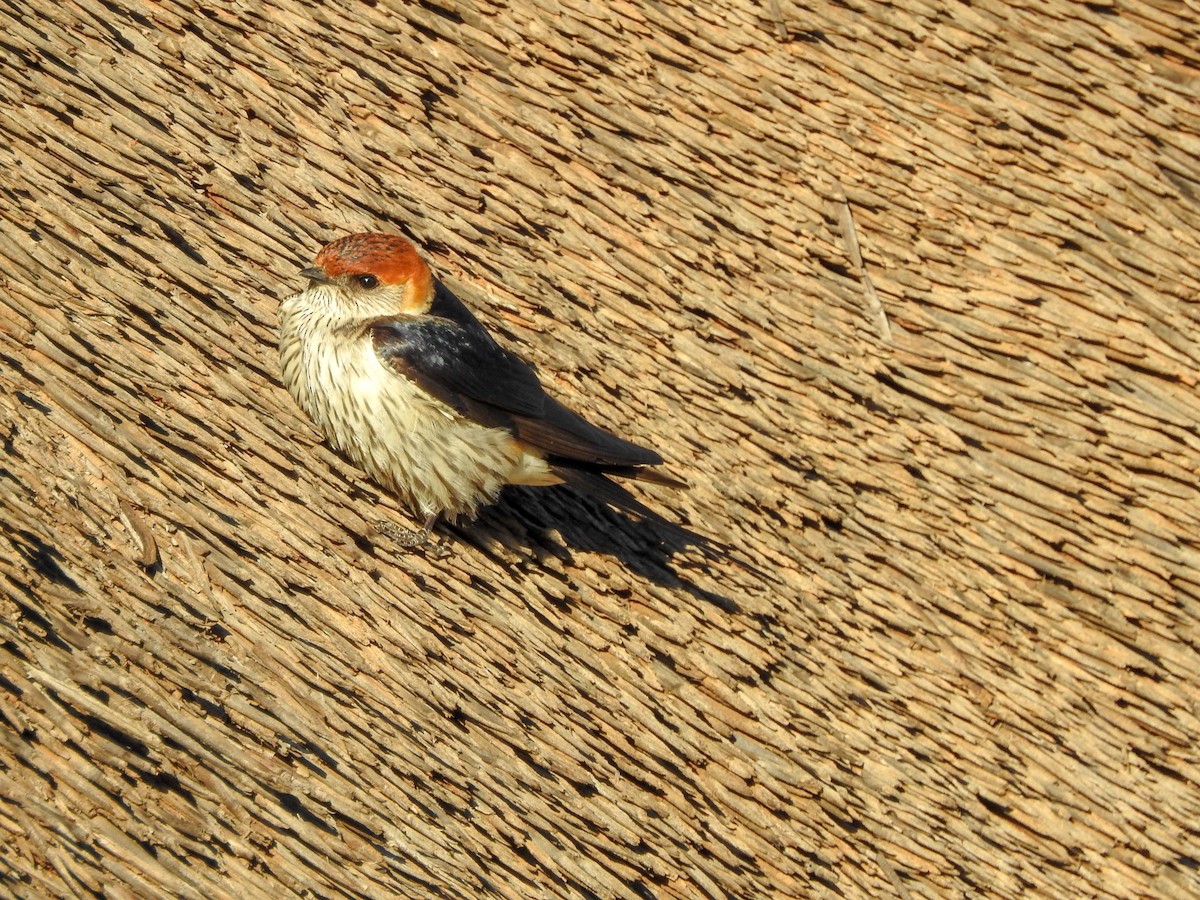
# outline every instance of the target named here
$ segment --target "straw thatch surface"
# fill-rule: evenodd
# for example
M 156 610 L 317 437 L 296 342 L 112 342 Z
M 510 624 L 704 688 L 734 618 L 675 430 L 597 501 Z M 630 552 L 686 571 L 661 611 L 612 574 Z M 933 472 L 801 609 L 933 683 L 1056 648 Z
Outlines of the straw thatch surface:
M 525 2 L 121 4 L 25 0 L 0 11 L 0 892 L 26 896 L 966 896 L 1166 896 L 1200 892 L 1200 490 L 1200 279 L 1200 12 L 1172 2 L 878 4 Z M 564 490 L 518 492 L 456 535 L 446 560 L 404 553 L 370 526 L 396 505 L 324 446 L 278 383 L 274 344 L 275 306 L 323 241 L 358 229 L 406 230 L 489 325 L 536 363 L 557 395 L 632 438 L 655 445 L 694 486 L 683 496 L 647 488 L 647 502 L 732 546 L 764 571 L 658 550 L 653 532 Z

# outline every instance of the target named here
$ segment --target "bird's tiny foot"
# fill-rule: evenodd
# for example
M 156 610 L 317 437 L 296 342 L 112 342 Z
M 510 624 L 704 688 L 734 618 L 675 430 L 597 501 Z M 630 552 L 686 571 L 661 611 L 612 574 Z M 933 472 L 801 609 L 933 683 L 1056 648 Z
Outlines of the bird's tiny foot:
M 407 549 L 419 550 L 424 554 L 436 559 L 445 558 L 451 554 L 451 550 L 444 542 L 432 540 L 431 533 L 436 517 L 431 517 L 421 529 L 406 529 L 387 519 L 380 519 L 375 522 L 375 529 L 394 540 L 398 545 Z
M 444 559 L 452 555 L 452 549 L 446 541 L 438 540 L 427 540 L 421 547 L 421 551 L 428 557 L 439 560 Z
M 429 539 L 429 529 L 406 529 L 387 519 L 379 519 L 374 524 L 376 530 L 392 539 L 399 545 L 406 548 L 415 548 L 427 543 Z

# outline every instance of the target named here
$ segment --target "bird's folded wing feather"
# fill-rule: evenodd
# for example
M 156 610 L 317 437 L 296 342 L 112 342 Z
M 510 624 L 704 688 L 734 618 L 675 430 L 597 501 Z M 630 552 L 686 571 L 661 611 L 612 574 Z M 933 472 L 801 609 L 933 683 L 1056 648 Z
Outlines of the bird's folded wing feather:
M 505 427 L 520 441 L 555 457 L 600 466 L 637 466 L 661 464 L 659 454 L 625 441 L 590 423 L 546 394 L 531 366 L 497 344 L 463 304 L 439 282 L 429 316 L 376 320 L 371 327 L 374 347 L 384 363 L 466 417 L 490 427 Z

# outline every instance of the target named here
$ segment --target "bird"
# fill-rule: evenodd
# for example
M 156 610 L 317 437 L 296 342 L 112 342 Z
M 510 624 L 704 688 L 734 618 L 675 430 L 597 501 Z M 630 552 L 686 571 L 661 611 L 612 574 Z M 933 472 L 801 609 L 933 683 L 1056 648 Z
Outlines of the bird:
M 393 234 L 355 233 L 328 242 L 302 272 L 308 287 L 282 301 L 279 308 L 279 347 L 282 381 L 295 401 L 324 434 L 331 445 L 399 499 L 422 527 L 410 530 L 385 528 L 407 546 L 424 545 L 437 521 L 472 520 L 509 485 L 551 486 L 563 483 L 637 517 L 667 522 L 612 478 L 631 478 L 680 489 L 687 485 L 663 470 L 663 456 L 591 423 L 546 392 L 534 367 L 498 343 L 467 306 L 434 275 L 411 241 Z

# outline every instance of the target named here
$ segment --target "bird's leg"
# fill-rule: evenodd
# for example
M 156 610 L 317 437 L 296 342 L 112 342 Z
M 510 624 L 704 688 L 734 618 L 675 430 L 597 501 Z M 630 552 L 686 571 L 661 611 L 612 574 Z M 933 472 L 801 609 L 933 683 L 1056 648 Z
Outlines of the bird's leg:
M 431 541 L 431 532 L 439 517 L 436 513 L 427 517 L 422 527 L 418 529 L 406 529 L 387 519 L 380 519 L 375 524 L 376 529 L 394 540 L 401 547 L 412 549 L 420 549 L 428 555 L 440 558 L 449 554 L 449 548 L 443 543 Z

